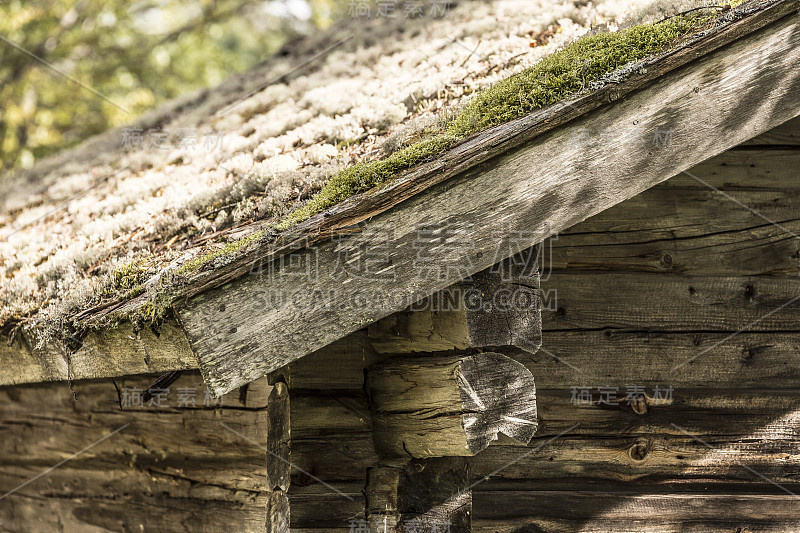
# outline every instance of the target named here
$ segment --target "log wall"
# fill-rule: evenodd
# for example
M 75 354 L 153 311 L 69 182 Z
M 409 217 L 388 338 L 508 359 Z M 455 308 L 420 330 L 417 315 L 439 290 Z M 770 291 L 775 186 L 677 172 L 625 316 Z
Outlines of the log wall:
M 800 118 L 775 130 L 705 162 L 680 175 L 575 226 L 544 247 L 551 255 L 543 266 L 542 286 L 550 301 L 543 314 L 543 346 L 536 355 L 516 353 L 536 378 L 539 413 L 539 431 L 528 447 L 494 445 L 469 461 L 474 478 L 483 480 L 473 488 L 473 532 L 591 532 L 800 531 L 800 409 L 800 298 Z M 672 386 L 671 400 L 653 398 L 656 385 L 662 391 Z M 626 402 L 625 396 L 642 388 L 641 402 Z M 601 390 L 607 387 L 621 400 L 615 406 Z
M 141 406 L 128 400 L 152 384 L 157 376 L 73 383 L 71 389 L 66 382 L 0 388 L 0 531 L 13 533 L 166 531 L 173 532 L 248 532 L 264 530 L 267 499 L 270 495 L 263 447 L 266 443 L 268 385 L 261 379 L 216 401 L 207 397 L 199 373 L 184 374 L 150 405 Z

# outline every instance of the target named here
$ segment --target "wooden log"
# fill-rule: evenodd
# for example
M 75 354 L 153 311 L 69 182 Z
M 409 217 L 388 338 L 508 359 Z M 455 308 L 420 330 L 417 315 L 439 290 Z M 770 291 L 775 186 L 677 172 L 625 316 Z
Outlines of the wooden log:
M 290 528 L 290 533 L 352 533 L 356 532 L 373 533 L 382 533 L 381 530 L 366 530 L 367 524 L 365 513 L 366 508 L 364 491 L 365 481 L 340 482 L 332 483 L 328 486 L 317 484 L 303 486 L 293 485 L 289 492 L 289 500 L 292 510 L 292 522 Z
M 367 476 L 367 483 L 365 487 L 366 503 L 366 520 L 369 527 L 369 531 L 397 533 L 402 526 L 402 519 L 398 505 L 400 480 L 403 475 L 403 468 L 399 466 L 376 466 L 368 469 Z
M 292 533 L 327 533 L 336 531 L 351 532 L 366 524 L 363 488 L 366 484 L 367 469 L 379 463 L 372 437 L 372 420 L 364 390 L 365 370 L 383 357 L 376 355 L 364 331 L 351 334 L 269 375 L 276 387 L 288 389 L 291 399 L 289 407 L 291 458 L 292 466 L 286 504 L 290 510 L 289 529 Z
M 730 150 L 693 168 L 689 172 L 718 190 L 713 189 L 685 174 L 679 175 L 584 221 L 562 233 L 553 241 L 547 271 L 641 272 L 699 276 L 765 276 L 798 278 L 798 242 L 789 232 L 800 234 L 800 223 L 795 215 L 800 207 L 796 169 L 800 163 L 800 149 L 768 150 L 761 145 L 758 150 Z M 558 290 L 557 285 L 548 278 L 544 286 Z M 753 213 L 733 203 L 731 198 L 757 212 Z
M 442 458 L 416 459 L 409 462 L 405 467 L 399 484 L 398 499 L 398 507 L 401 517 L 402 533 L 412 533 L 416 531 L 431 533 L 446 531 L 453 533 L 470 533 L 472 529 L 472 493 L 469 487 L 470 477 L 468 463 L 463 457 L 444 457 Z
M 459 457 L 420 459 L 408 461 L 404 464 L 392 466 L 378 466 L 370 469 L 366 488 L 367 518 L 371 531 L 405 533 L 422 532 L 429 533 L 447 531 L 451 533 L 471 533 L 472 500 L 467 462 Z
M 376 447 L 383 455 L 399 457 L 430 457 L 474 455 L 485 448 L 502 433 L 524 444 L 531 439 L 536 429 L 536 397 L 533 377 L 524 366 L 501 354 L 489 352 L 468 356 L 454 356 L 401 359 L 390 361 L 368 372 L 367 385 L 370 396 Z
M 747 142 L 743 143 L 742 148 L 753 146 L 785 146 L 800 147 L 800 118 L 796 118 L 788 121 L 765 133 L 755 137 Z
M 458 285 L 463 289 L 466 320 L 470 343 L 474 347 L 487 347 L 516 346 L 531 354 L 535 353 L 541 345 L 541 299 L 539 295 L 540 283 L 538 260 L 539 246 L 534 246 L 499 262 L 488 269 L 477 273 Z
M 797 298 L 800 282 L 799 277 L 732 277 L 690 276 L 628 272 L 598 273 L 569 272 L 559 273 L 554 272 L 547 283 L 557 290 L 558 310 L 543 314 L 543 330 L 548 331 L 571 331 L 607 329 L 611 335 L 615 330 L 647 332 L 737 332 L 744 328 L 748 331 L 773 332 L 797 331 L 800 302 Z
M 377 352 L 383 354 L 423 353 L 466 349 L 470 347 L 470 342 L 462 300 L 459 291 L 445 290 L 422 300 L 410 308 L 392 314 L 369 325 L 367 329 L 372 345 Z M 446 306 L 434 304 L 436 302 L 446 302 Z
M 781 533 L 796 532 L 800 526 L 797 514 L 797 496 L 787 494 L 763 495 L 687 493 L 681 494 L 638 494 L 632 489 L 625 494 L 594 491 L 505 491 L 476 493 L 474 506 L 476 517 L 474 531 L 482 533 L 525 533 L 536 532 L 559 533 L 626 533 L 630 532 L 667 533 L 745 532 Z
M 783 492 L 773 484 L 785 485 L 793 492 L 797 492 L 800 467 L 797 441 L 765 438 L 755 429 L 752 434 L 724 435 L 720 424 L 707 433 L 698 424 L 684 428 L 700 441 L 670 425 L 660 427 L 655 434 L 616 434 L 610 431 L 590 430 L 589 435 L 582 436 L 580 426 L 560 436 L 550 435 L 537 438 L 531 446 L 491 446 L 474 457 L 468 458 L 473 481 L 480 482 L 473 491 L 506 490 L 515 488 L 536 488 L 542 490 L 574 490 L 578 484 L 613 491 L 625 490 L 625 484 L 635 484 L 639 491 L 658 491 L 669 485 L 691 485 L 700 491 Z M 687 421 L 689 415 L 677 419 Z M 576 416 L 577 421 L 586 417 Z
M 516 346 L 534 354 L 541 345 L 541 299 L 539 293 L 538 246 L 533 246 L 499 262 L 446 289 L 416 303 L 405 310 L 371 324 L 367 329 L 373 346 L 379 353 L 406 353 L 460 350 L 471 347 L 488 348 L 507 346 Z
M 269 495 L 266 502 L 266 533 L 289 533 L 290 519 L 290 504 L 287 492 L 282 489 L 274 489 Z
M 290 451 L 291 425 L 290 404 L 288 388 L 284 383 L 278 382 L 274 386 L 269 396 L 267 407 L 267 466 L 266 470 L 268 487 L 274 490 L 287 491 L 289 487 L 290 475 Z M 276 502 L 276 509 L 283 507 Z M 285 521 L 288 523 L 288 515 Z
M 89 332 L 84 339 L 74 339 L 79 345 L 76 351 L 70 353 L 54 341 L 36 349 L 37 341 L 22 333 L 13 337 L 0 336 L 0 386 L 29 383 L 117 377 L 197 368 L 197 360 L 182 329 L 172 322 L 166 322 L 156 330 L 146 328 L 135 332 L 131 323 L 124 323 L 115 328 Z
M 378 459 L 373 442 L 372 429 L 372 420 L 363 391 L 320 393 L 300 390 L 292 392 L 291 413 L 292 421 L 292 462 L 297 468 L 292 471 L 292 484 L 308 485 L 317 483 L 321 480 L 327 483 L 339 481 L 358 481 L 364 484 L 367 468 L 376 464 Z
M 283 375 L 292 391 L 304 390 L 315 391 L 349 390 L 363 391 L 365 370 L 383 359 L 373 348 L 366 331 L 356 331 L 294 362 L 277 372 Z
M 537 388 L 548 389 L 562 388 L 566 390 L 575 385 L 643 385 L 650 386 L 672 384 L 679 388 L 738 389 L 800 389 L 800 347 L 797 342 L 798 330 L 744 332 L 732 337 L 734 331 L 710 332 L 698 329 L 668 331 L 664 332 L 601 330 L 575 328 L 567 330 L 544 332 L 544 345 L 549 353 L 543 351 L 524 360 L 526 365 L 535 365 L 537 373 Z

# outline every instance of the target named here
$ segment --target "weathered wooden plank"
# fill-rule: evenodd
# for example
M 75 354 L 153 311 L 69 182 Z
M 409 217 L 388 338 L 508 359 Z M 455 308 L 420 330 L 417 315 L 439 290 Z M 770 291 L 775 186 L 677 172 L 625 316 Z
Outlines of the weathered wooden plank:
M 795 118 L 784 123 L 771 130 L 752 139 L 744 143 L 743 146 L 800 146 L 800 118 Z
M 579 531 L 583 533 L 614 533 L 646 531 L 650 533 L 696 533 L 712 531 L 754 531 L 774 533 L 800 531 L 800 520 L 797 515 L 797 497 L 786 494 L 781 495 L 669 494 L 642 496 L 633 492 L 629 494 L 612 494 L 583 491 L 508 491 L 510 492 L 475 493 L 475 531 L 490 533 L 527 533 L 534 532 L 563 533 Z
M 472 494 L 469 488 L 470 475 L 468 462 L 465 458 L 453 457 L 445 457 L 411 461 L 405 467 L 398 487 L 398 508 L 401 518 L 401 533 L 449 531 L 453 533 L 470 533 L 472 529 Z
M 218 400 L 206 394 L 199 374 L 189 373 L 181 377 L 164 396 L 162 406 L 124 406 L 155 380 L 155 375 L 118 380 L 119 391 L 111 381 L 75 382 L 71 391 L 63 382 L 0 388 L 0 469 L 4 473 L 0 479 L 0 529 L 17 532 L 66 531 L 263 531 L 268 491 L 264 451 L 241 436 L 260 442 L 266 442 L 265 380 L 254 382 L 244 391 L 237 391 Z M 119 428 L 117 433 L 11 494 L 4 495 Z M 221 422 L 239 433 L 227 430 Z
M 438 457 L 474 455 L 485 448 L 502 433 L 524 444 L 531 439 L 536 429 L 536 396 L 533 376 L 523 365 L 501 354 L 487 352 L 468 356 L 449 356 L 393 359 L 368 372 L 367 389 L 370 396 L 375 444 L 381 454 L 388 457 Z
M 289 533 L 290 529 L 290 504 L 287 492 L 282 489 L 274 489 L 268 496 L 266 504 L 266 533 Z
M 557 290 L 557 312 L 543 312 L 543 327 L 544 331 L 603 329 L 660 332 L 678 331 L 691 332 L 736 332 L 749 325 L 748 331 L 794 332 L 798 330 L 798 313 L 800 309 L 800 278 L 683 276 L 662 274 L 607 272 L 603 273 L 553 272 L 545 288 Z
M 5 385 L 112 377 L 197 368 L 197 360 L 190 347 L 183 330 L 172 323 L 165 323 L 157 331 L 147 328 L 135 332 L 131 323 L 124 323 L 116 328 L 91 332 L 81 341 L 78 350 L 70 353 L 53 343 L 35 349 L 36 339 L 29 339 L 24 335 L 17 335 L 12 339 L 0 335 L 0 386 Z
M 578 423 L 582 435 L 639 437 L 644 436 L 680 436 L 684 434 L 672 424 L 708 439 L 741 436 L 756 437 L 761 441 L 785 441 L 789 443 L 800 440 L 800 414 L 796 414 L 798 390 L 727 388 L 689 388 L 681 386 L 680 382 L 660 383 L 661 401 L 656 401 L 653 385 L 637 384 L 648 397 L 646 410 L 639 409 L 627 399 L 627 392 L 634 394 L 637 390 L 630 382 L 603 381 L 593 386 L 585 385 L 590 393 L 586 403 L 581 404 L 579 394 L 583 385 L 573 385 L 558 389 L 537 389 L 539 404 L 539 419 L 538 438 L 557 436 Z M 599 387 L 618 389 L 611 398 L 602 396 Z
M 273 491 L 277 490 L 285 493 L 288 489 L 290 481 L 290 450 L 291 426 L 290 401 L 288 387 L 283 383 L 276 383 L 269 396 L 267 407 L 267 445 L 266 468 L 267 486 Z M 276 523 L 289 523 L 288 517 L 280 519 L 276 514 L 284 508 L 288 513 L 288 507 L 283 505 L 284 497 L 276 496 L 274 502 L 274 512 L 270 511 L 270 516 L 275 515 L 272 521 Z
M 291 533 L 350 533 L 366 526 L 364 488 L 364 481 L 347 483 L 343 482 L 332 483 L 330 487 L 319 485 L 300 486 L 294 485 L 290 488 L 289 497 L 292 513 Z
M 467 463 L 464 458 L 446 457 L 421 460 L 412 460 L 396 466 L 379 466 L 369 469 L 366 489 L 367 519 L 371 531 L 390 531 L 400 533 L 426 533 L 446 531 L 453 533 L 471 533 L 472 505 L 471 493 L 467 488 L 470 482 Z
M 622 271 L 660 272 L 689 275 L 722 276 L 741 276 L 760 275 L 797 277 L 800 270 L 798 259 L 800 241 L 791 234 L 800 234 L 800 221 L 796 215 L 800 206 L 796 169 L 800 163 L 800 151 L 728 151 L 691 169 L 691 174 L 708 183 L 709 187 L 687 175 L 678 175 L 569 229 L 543 247 L 548 251 L 546 272 L 563 270 Z M 711 187 L 718 188 L 726 194 L 714 191 Z M 755 211 L 750 213 L 743 205 Z
M 449 269 L 438 279 L 421 281 L 416 263 L 419 228 L 445 222 L 450 233 L 469 243 L 454 251 L 451 247 L 432 248 L 454 264 L 476 273 L 494 263 L 494 251 L 508 248 L 508 256 L 640 192 L 705 159 L 757 135 L 799 114 L 800 107 L 797 97 L 800 75 L 793 67 L 800 59 L 800 35 L 797 17 L 791 16 L 658 78 L 653 84 L 611 107 L 599 109 L 537 139 L 405 201 L 399 207 L 374 216 L 345 242 L 329 242 L 299 253 L 298 259 L 316 261 L 312 279 L 293 276 L 266 280 L 250 275 L 226 286 L 200 294 L 178 311 L 191 343 L 200 358 L 206 380 L 216 392 L 224 392 L 282 366 L 342 336 L 463 278 L 456 269 Z M 360 250 L 373 248 L 379 244 L 388 245 L 387 257 L 393 278 L 377 284 L 340 268 L 343 248 L 358 256 Z M 671 147 L 642 146 L 643 139 L 651 140 L 657 129 L 674 131 Z M 579 133 L 617 130 L 626 134 L 585 141 L 576 142 Z M 353 299 L 354 295 L 367 302 L 359 306 Z
M 387 354 L 430 352 L 464 349 L 470 347 L 487 348 L 505 346 L 517 346 L 535 354 L 541 344 L 541 299 L 539 294 L 538 245 L 527 249 L 418 302 L 404 310 L 393 314 L 368 326 L 369 337 L 376 352 Z
M 459 291 L 445 289 L 415 304 L 411 307 L 390 315 L 369 325 L 367 329 L 371 343 L 376 351 L 382 354 L 395 354 L 463 350 L 470 347 L 469 335 Z M 447 305 L 437 305 L 437 300 L 445 300 Z M 450 309 L 451 305 L 457 309 Z
M 476 273 L 456 286 L 461 290 L 465 309 L 465 317 L 469 336 L 470 346 L 481 348 L 505 346 L 516 346 L 530 353 L 535 353 L 541 345 L 541 300 L 539 295 L 540 281 L 538 262 L 539 247 L 534 246 L 499 262 L 487 269 Z
M 391 354 L 445 351 L 505 346 L 517 346 L 535 354 L 542 342 L 542 304 L 539 292 L 538 246 L 533 246 L 427 298 L 422 299 L 408 308 L 369 325 L 368 330 L 372 346 L 380 353 Z
M 711 333 L 698 331 L 674 332 L 630 332 L 610 330 L 602 331 L 572 330 L 544 332 L 544 346 L 547 350 L 530 357 L 522 353 L 517 356 L 537 374 L 537 387 L 545 389 L 566 388 L 576 385 L 600 386 L 613 384 L 640 385 L 672 384 L 689 388 L 730 389 L 744 388 L 768 390 L 785 388 L 796 389 L 800 387 L 800 347 L 797 342 L 797 334 L 790 332 L 740 333 L 734 336 L 730 333 Z
M 279 372 L 286 380 L 290 388 L 294 391 L 301 389 L 321 391 L 328 390 L 363 390 L 365 370 L 383 358 L 373 348 L 366 331 L 357 331 L 338 340 L 294 362 L 285 369 Z
M 783 492 L 772 483 L 786 484 L 794 491 L 800 471 L 800 448 L 795 440 L 760 440 L 757 434 L 737 436 L 728 435 L 716 436 L 687 430 L 701 440 L 696 440 L 671 426 L 677 435 L 581 435 L 579 425 L 573 431 L 557 438 L 550 436 L 537 437 L 529 447 L 511 446 L 491 446 L 476 456 L 468 458 L 473 480 L 491 481 L 492 485 L 478 484 L 473 490 L 501 490 L 512 487 L 534 487 L 551 490 L 574 490 L 578 483 L 620 491 L 620 484 L 635 483 L 640 490 L 673 484 L 677 486 L 694 484 L 709 491 L 734 489 L 741 493 L 760 491 Z
M 789 147 L 756 147 L 746 150 L 739 150 L 740 144 L 695 165 L 688 171 L 710 185 L 722 189 L 728 189 L 730 193 L 735 195 L 739 191 L 759 191 L 763 192 L 797 190 L 796 165 L 799 150 Z M 703 190 L 709 187 L 686 173 L 680 173 L 661 183 L 659 187 L 672 190 L 681 188 Z M 764 202 L 757 208 L 770 208 L 769 202 Z M 732 205 L 727 211 L 734 216 L 736 211 Z M 716 220 L 708 220 L 707 223 L 714 224 Z M 645 219 L 642 224 L 648 224 Z

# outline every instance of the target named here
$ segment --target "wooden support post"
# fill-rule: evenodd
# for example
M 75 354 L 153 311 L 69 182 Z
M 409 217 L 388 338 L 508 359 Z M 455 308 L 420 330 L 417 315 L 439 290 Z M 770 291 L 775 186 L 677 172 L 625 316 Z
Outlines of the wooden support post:
M 464 458 L 456 457 L 417 459 L 394 466 L 379 466 L 369 469 L 367 488 L 367 516 L 370 531 L 378 533 L 431 533 L 435 532 L 466 533 L 471 532 L 472 502 L 467 463 Z
M 399 486 L 403 471 L 402 466 L 376 466 L 368 469 L 367 474 L 367 483 L 365 488 L 366 500 L 366 514 L 370 532 L 383 533 L 396 533 L 401 525 L 401 518 L 398 503 Z
M 541 314 L 540 279 L 537 260 L 539 246 L 533 246 L 411 306 L 406 309 L 369 325 L 368 332 L 376 352 L 392 354 L 460 350 L 472 347 L 484 348 L 506 346 L 516 346 L 530 353 L 535 353 L 541 345 Z
M 398 359 L 385 363 L 368 372 L 367 387 L 370 395 L 376 449 L 385 457 L 416 457 L 471 456 L 484 449 L 502 433 L 525 445 L 529 442 L 537 427 L 534 377 L 523 365 L 501 354 L 488 352 L 471 355 Z
M 288 388 L 284 382 L 276 382 L 268 398 L 267 411 L 268 419 L 267 442 L 267 463 L 266 474 L 268 487 L 271 491 L 267 502 L 266 525 L 266 533 L 289 533 L 290 509 L 288 498 L 288 492 L 290 481 L 290 408 Z
M 275 443 L 277 454 L 286 457 L 289 451 L 278 451 L 283 444 L 290 441 L 291 465 L 285 472 L 289 477 L 283 485 L 289 488 L 285 516 L 290 518 L 286 532 L 308 532 L 347 533 L 366 524 L 364 491 L 367 469 L 379 463 L 373 444 L 371 415 L 364 390 L 365 370 L 384 358 L 375 353 L 365 332 L 356 332 L 270 374 L 270 383 L 288 392 L 287 405 L 279 410 L 286 413 L 282 419 L 292 426 Z M 275 482 L 283 482 L 282 473 L 274 476 Z M 282 499 L 275 508 L 284 509 Z

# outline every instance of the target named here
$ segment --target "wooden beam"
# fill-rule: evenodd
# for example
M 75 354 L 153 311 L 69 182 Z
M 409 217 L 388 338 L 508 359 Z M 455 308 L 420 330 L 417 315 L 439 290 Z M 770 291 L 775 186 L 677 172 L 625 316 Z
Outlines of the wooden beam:
M 540 531 L 555 533 L 591 532 L 616 533 L 635 531 L 646 531 L 654 533 L 704 533 L 710 531 L 757 531 L 761 533 L 785 533 L 797 530 L 796 496 L 784 493 L 771 495 L 755 494 L 708 494 L 703 492 L 676 494 L 639 494 L 632 492 L 625 494 L 597 490 L 571 491 L 509 491 L 475 494 L 476 515 L 480 516 L 474 531 L 482 533 L 522 533 Z
M 197 368 L 197 360 L 182 329 L 172 322 L 166 322 L 157 329 L 145 328 L 135 332 L 131 323 L 124 323 L 116 328 L 89 332 L 83 340 L 73 339 L 80 344 L 76 351 L 69 351 L 55 342 L 51 342 L 42 347 L 37 347 L 37 340 L 21 334 L 10 337 L 0 337 L 0 386 L 51 381 L 79 380 L 163 372 Z
M 377 352 L 389 354 L 462 350 L 470 347 L 487 348 L 506 346 L 517 346 L 532 354 L 541 346 L 541 314 L 540 279 L 538 267 L 538 246 L 534 246 L 500 262 L 448 288 L 420 301 L 403 311 L 393 314 L 370 325 L 368 329 L 370 339 Z
M 501 261 L 485 270 L 479 272 L 459 284 L 463 292 L 467 327 L 471 346 L 483 348 L 487 347 L 516 346 L 531 354 L 535 354 L 541 345 L 541 318 L 540 278 L 537 260 L 539 247 L 533 246 Z
M 502 433 L 525 445 L 532 438 L 537 426 L 534 378 L 524 366 L 501 354 L 488 352 L 470 356 L 429 357 L 392 360 L 367 373 L 367 384 L 373 416 L 375 446 L 381 454 L 391 457 L 434 457 L 474 455 L 484 449 Z
M 390 210 L 375 214 L 345 241 L 327 242 L 297 253 L 296 260 L 314 261 L 314 276 L 302 278 L 286 270 L 274 280 L 245 275 L 226 286 L 200 293 L 178 311 L 208 383 L 219 394 L 254 379 L 458 281 L 464 274 L 450 270 L 437 279 L 421 282 L 415 258 L 419 249 L 418 230 L 443 222 L 448 232 L 469 244 L 459 248 L 432 246 L 426 249 L 474 273 L 495 264 L 494 253 L 499 247 L 510 255 L 641 192 L 679 172 L 800 114 L 800 71 L 794 67 L 800 62 L 800 21 L 796 15 L 797 1 L 779 4 L 791 15 L 747 36 L 740 25 L 736 41 L 658 77 L 651 85 L 610 106 L 595 110 L 547 134 L 409 198 Z M 386 252 L 392 278 L 378 283 L 340 267 L 344 250 L 380 249 Z M 658 132 L 671 132 L 671 144 L 662 146 L 652 142 Z
M 290 515 L 288 526 L 291 532 L 312 532 L 351 531 L 351 525 L 357 526 L 365 521 L 364 491 L 367 469 L 377 464 L 379 460 L 373 444 L 371 415 L 364 390 L 365 370 L 380 359 L 370 345 L 366 332 L 355 332 L 269 375 L 276 387 L 288 391 L 290 402 L 288 417 L 290 424 L 291 469 L 288 486 L 285 516 Z
M 291 435 L 289 390 L 285 383 L 279 382 L 274 384 L 269 396 L 267 406 L 267 445 L 266 468 L 266 481 L 271 493 L 267 501 L 266 528 L 266 533 L 287 533 L 290 522 L 290 509 L 288 497 L 288 493 L 290 482 L 290 441 Z

